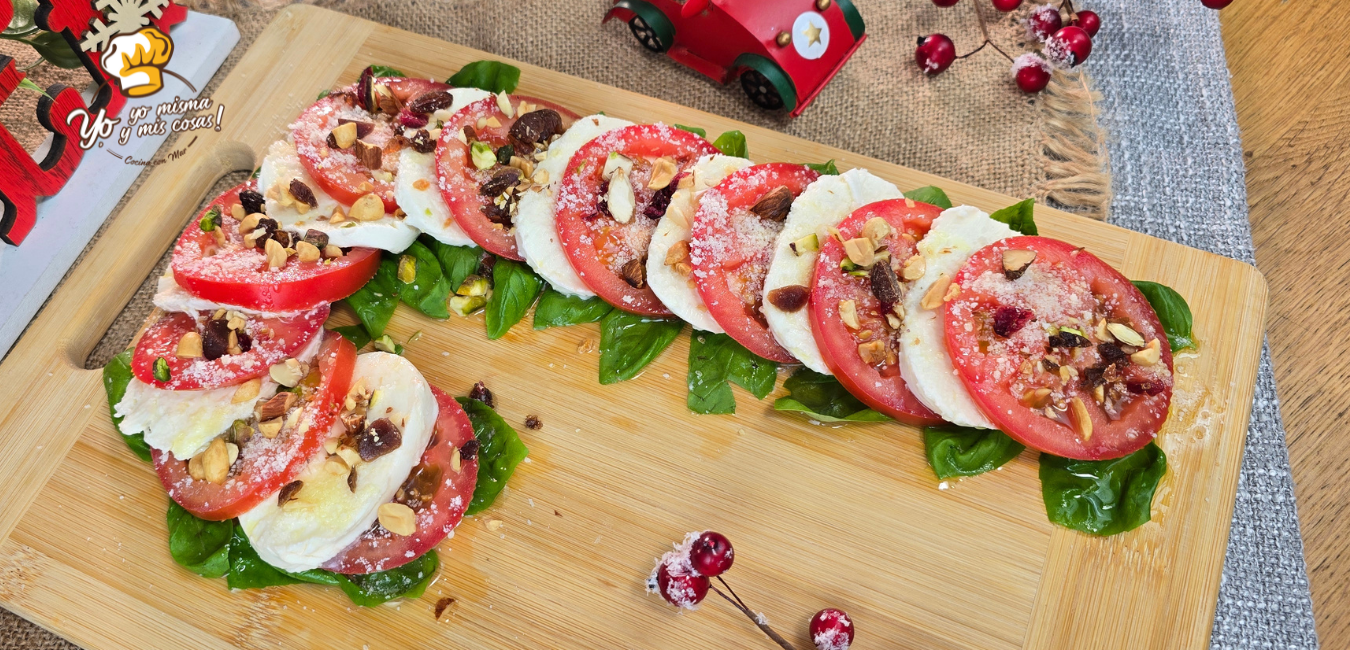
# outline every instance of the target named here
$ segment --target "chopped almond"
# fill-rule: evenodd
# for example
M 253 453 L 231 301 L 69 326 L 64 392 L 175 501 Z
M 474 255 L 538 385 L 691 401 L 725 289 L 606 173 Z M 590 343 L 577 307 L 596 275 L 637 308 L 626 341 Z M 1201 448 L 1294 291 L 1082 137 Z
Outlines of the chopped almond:
M 956 299 L 961 294 L 961 285 L 952 282 L 943 296 L 943 302 L 949 302 Z
M 878 217 L 873 217 L 866 222 L 863 229 L 862 234 L 873 242 L 874 246 L 880 246 L 884 239 L 890 235 L 893 231 L 892 227 L 884 218 Z
M 330 244 L 325 246 L 322 253 L 324 258 L 330 259 L 343 257 L 344 254 L 341 248 L 335 245 Z
M 687 261 L 690 256 L 690 243 L 686 240 L 681 240 L 670 247 L 667 251 L 664 262 L 668 266 L 672 266 L 677 263 Z
M 859 237 L 842 242 L 845 251 L 849 260 L 858 266 L 866 268 L 871 266 L 875 261 L 875 251 L 872 240 L 865 237 Z
M 948 291 L 951 285 L 951 278 L 945 273 L 940 275 L 936 281 L 932 284 L 921 300 L 920 306 L 925 309 L 932 310 L 939 308 L 944 303 L 944 298 Z
M 1019 400 L 1022 405 L 1032 408 L 1043 408 L 1050 404 L 1052 391 L 1048 388 L 1028 389 Z
M 267 261 L 269 268 L 276 269 L 284 266 L 289 255 L 287 249 L 274 239 L 268 239 L 265 245 L 265 249 Z
M 218 485 L 223 484 L 228 475 L 230 467 L 228 450 L 224 438 L 215 438 L 210 444 L 202 456 L 201 462 L 205 480 L 210 483 Z
M 184 334 L 177 345 L 176 356 L 180 358 L 198 358 L 203 356 L 202 339 L 199 333 L 191 331 Z
M 372 193 L 368 193 L 360 197 L 350 206 L 348 214 L 351 219 L 358 221 L 374 221 L 383 218 L 385 212 L 383 200 L 377 195 Z
M 260 392 L 262 382 L 261 378 L 255 378 L 238 385 L 231 399 L 232 403 L 237 404 L 251 400 L 257 397 Z
M 381 505 L 378 510 L 378 518 L 380 525 L 393 534 L 401 536 L 410 536 L 417 532 L 416 513 L 406 504 L 390 502 Z
M 241 234 L 250 233 L 256 229 L 257 229 L 259 221 L 266 215 L 258 213 L 247 214 L 242 220 L 241 218 L 238 228 L 238 232 Z
M 858 352 L 864 363 L 870 365 L 874 365 L 882 362 L 886 360 L 886 352 L 884 340 L 873 340 L 857 346 Z
M 646 188 L 653 190 L 660 190 L 666 188 L 673 181 L 678 169 L 674 160 L 669 157 L 662 157 L 653 162 L 650 178 Z
M 245 218 L 246 214 L 245 209 L 241 204 L 236 204 L 231 207 L 231 216 L 238 221 L 240 221 Z
M 845 300 L 839 302 L 838 310 L 842 321 L 851 329 L 858 329 L 860 325 L 858 318 L 856 306 L 856 302 L 852 300 Z
M 1086 442 L 1091 438 L 1093 431 L 1093 424 L 1089 413 L 1085 404 L 1081 398 L 1073 397 L 1070 402 L 1070 412 L 1076 429 L 1082 439 Z
M 1153 339 L 1148 342 L 1146 347 L 1130 355 L 1131 361 L 1142 366 L 1151 366 L 1157 364 L 1160 360 L 1160 344 L 1157 339 Z
M 260 432 L 268 439 L 273 439 L 279 434 L 282 428 L 283 422 L 282 418 L 277 418 L 264 422 L 258 424 Z
M 333 129 L 331 133 L 338 148 L 343 149 L 349 148 L 356 142 L 358 129 L 356 122 L 348 122 Z

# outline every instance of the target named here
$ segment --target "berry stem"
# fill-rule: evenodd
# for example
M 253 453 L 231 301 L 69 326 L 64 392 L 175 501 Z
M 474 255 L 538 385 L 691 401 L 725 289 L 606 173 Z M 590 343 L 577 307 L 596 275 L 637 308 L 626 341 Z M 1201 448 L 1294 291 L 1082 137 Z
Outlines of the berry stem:
M 1067 10 L 1069 17 L 1069 24 L 1073 24 L 1077 19 L 1077 13 L 1073 5 L 1072 0 L 1063 0 L 1060 6 L 1060 10 Z
M 796 650 L 796 648 L 769 626 L 765 623 L 761 623 L 759 618 L 747 607 L 741 602 L 738 597 L 734 600 L 729 596 L 714 585 L 711 585 L 710 589 L 716 593 L 745 615 L 771 639 L 779 645 L 784 650 Z M 730 587 L 719 576 L 719 580 L 730 592 Z
M 991 46 L 1009 61 L 1013 61 L 1013 57 L 1010 56 L 994 43 L 989 34 L 986 22 L 981 12 L 979 3 L 972 3 L 973 10 L 976 14 L 980 29 L 985 41 L 975 52 L 987 45 Z
M 723 585 L 735 600 L 740 604 L 743 609 L 748 610 L 749 608 L 724 579 L 720 576 L 716 577 Z

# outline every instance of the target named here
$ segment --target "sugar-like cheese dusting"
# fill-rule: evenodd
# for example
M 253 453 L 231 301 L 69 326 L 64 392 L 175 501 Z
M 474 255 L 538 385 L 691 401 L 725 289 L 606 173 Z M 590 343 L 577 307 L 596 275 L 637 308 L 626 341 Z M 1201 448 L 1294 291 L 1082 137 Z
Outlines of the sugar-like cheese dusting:
M 816 343 L 810 323 L 809 307 L 790 313 L 777 308 L 767 298 L 768 292 L 785 286 L 796 285 L 811 287 L 818 253 L 813 251 L 793 252 L 791 244 L 811 234 L 816 234 L 819 242 L 824 243 L 829 235 L 829 228 L 835 227 L 857 209 L 867 204 L 888 199 L 904 198 L 897 187 L 863 169 L 853 169 L 838 175 L 825 175 L 810 184 L 795 200 L 775 243 L 773 260 L 764 283 L 765 298 L 762 309 L 770 329 L 778 343 L 809 368 L 824 374 L 831 374 Z
M 904 302 L 905 313 L 900 338 L 899 368 L 906 383 L 918 399 L 948 422 L 962 426 L 985 428 L 997 428 L 979 408 L 958 375 L 946 345 L 942 309 L 928 310 L 920 306 L 925 293 L 943 275 L 953 278 L 971 255 L 987 245 L 1018 234 L 1006 225 L 993 219 L 973 206 L 959 206 L 944 211 L 935 219 L 929 232 L 918 244 L 918 251 L 925 259 L 926 273 L 907 287 Z
M 723 334 L 723 329 L 712 317 L 703 301 L 691 276 L 682 275 L 664 262 L 671 247 L 682 241 L 689 241 L 691 230 L 688 225 L 674 218 L 662 218 L 654 231 L 648 252 L 647 265 L 647 282 L 659 299 L 678 317 L 688 322 L 696 329 Z M 716 154 L 700 158 L 691 170 L 695 184 L 688 188 L 677 190 L 672 197 L 667 216 L 673 210 L 681 210 L 687 220 L 692 221 L 704 192 L 722 181 L 728 175 L 753 164 L 747 159 Z
M 261 558 L 270 564 L 287 571 L 298 572 L 316 568 L 352 543 L 377 521 L 379 506 L 391 501 L 429 444 L 439 409 L 428 383 L 412 363 L 397 355 L 376 352 L 358 356 L 353 373 L 353 382 L 361 380 L 374 391 L 369 408 L 370 418 L 384 417 L 401 426 L 402 443 L 398 448 L 374 460 L 357 464 L 358 481 L 355 493 L 349 489 L 346 476 L 328 472 L 323 467 L 327 454 L 321 449 L 297 479 L 304 483 L 294 499 L 281 507 L 275 498 L 269 498 L 239 517 L 240 525 Z M 338 435 L 343 425 L 338 421 L 330 435 Z
M 517 248 L 527 263 L 556 290 L 567 295 L 589 298 L 595 295 L 582 280 L 572 266 L 563 248 L 557 231 L 554 196 L 562 182 L 568 162 L 579 148 L 598 137 L 611 131 L 633 125 L 629 121 L 602 115 L 591 115 L 578 120 L 561 136 L 550 145 L 544 160 L 539 162 L 535 169 L 536 177 L 543 173 L 549 180 L 548 184 L 526 192 L 520 199 L 514 220 Z

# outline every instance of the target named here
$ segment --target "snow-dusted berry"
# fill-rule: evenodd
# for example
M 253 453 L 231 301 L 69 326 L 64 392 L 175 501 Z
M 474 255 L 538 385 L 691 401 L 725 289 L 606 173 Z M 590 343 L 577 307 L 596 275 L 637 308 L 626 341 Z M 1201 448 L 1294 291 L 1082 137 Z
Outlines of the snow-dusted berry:
M 676 565 L 663 563 L 658 565 L 653 575 L 648 582 L 648 590 L 658 592 L 668 603 L 682 608 L 691 609 L 705 598 L 710 587 L 710 581 L 706 576 L 695 575 Z
M 1035 53 L 1026 53 L 1016 58 L 1012 66 L 1012 73 L 1019 88 L 1026 93 L 1038 93 L 1046 88 L 1051 78 L 1052 68 L 1048 62 Z
M 715 577 L 730 569 L 734 561 L 734 549 L 729 541 L 725 536 L 713 531 L 705 531 L 695 541 L 690 549 L 689 557 L 690 563 L 695 572 L 706 577 Z
M 951 7 L 957 4 L 960 0 L 932 0 L 934 4 L 940 7 Z
M 1004 12 L 1010 12 L 1019 8 L 1023 0 L 992 0 L 993 6 L 998 10 Z
M 1090 37 L 1095 37 L 1100 29 L 1100 17 L 1094 11 L 1077 11 L 1076 16 L 1071 24 L 1078 26 L 1084 29 Z
M 1064 25 L 1058 8 L 1051 4 L 1045 4 L 1035 8 L 1031 14 L 1025 19 L 1024 24 L 1029 38 L 1044 41 Z
M 1085 62 L 1092 50 L 1092 40 L 1085 30 L 1077 26 L 1068 26 L 1062 28 L 1053 34 L 1045 43 L 1044 52 L 1050 62 L 1059 67 L 1073 67 Z
M 819 611 L 813 616 L 810 622 L 809 629 L 810 636 L 817 650 L 848 650 L 855 637 L 855 628 L 847 614 L 841 610 L 830 608 Z
M 1227 7 L 1234 0 L 1201 0 L 1201 2 L 1205 7 L 1217 10 Z
M 947 69 L 954 61 L 956 57 L 955 46 L 949 37 L 939 33 L 919 38 L 915 54 L 916 62 L 924 73 L 930 76 L 938 75 Z

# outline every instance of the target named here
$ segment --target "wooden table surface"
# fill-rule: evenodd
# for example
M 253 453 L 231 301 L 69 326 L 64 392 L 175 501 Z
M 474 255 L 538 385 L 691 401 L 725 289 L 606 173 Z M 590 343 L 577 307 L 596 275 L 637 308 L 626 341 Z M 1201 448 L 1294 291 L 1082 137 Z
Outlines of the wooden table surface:
M 1350 543 L 1346 518 L 1350 511 L 1350 372 L 1350 239 L 1350 83 L 1350 53 L 1343 36 L 1350 31 L 1350 10 L 1341 2 L 1287 2 L 1280 0 L 1243 0 L 1222 11 L 1221 20 L 1246 161 L 1248 197 L 1257 265 L 1269 280 L 1271 304 L 1268 334 L 1289 447 L 1319 636 L 1325 647 L 1343 647 L 1350 637 Z

